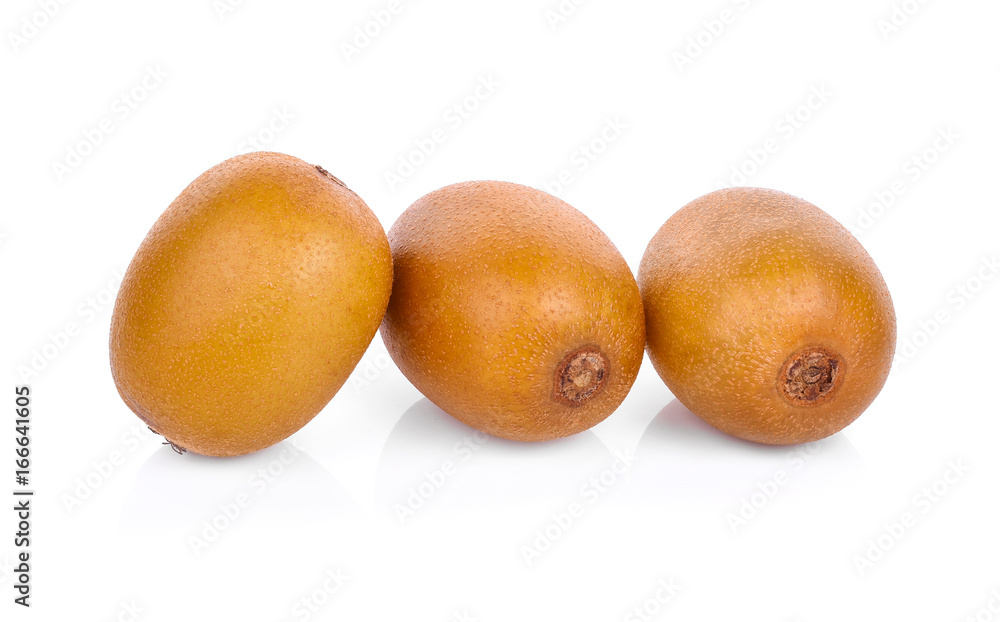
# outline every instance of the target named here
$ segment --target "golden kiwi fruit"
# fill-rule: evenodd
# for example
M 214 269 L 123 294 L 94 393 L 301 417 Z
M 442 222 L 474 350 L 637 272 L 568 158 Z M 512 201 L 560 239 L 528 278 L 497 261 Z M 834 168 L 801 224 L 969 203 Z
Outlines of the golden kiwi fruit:
M 583 214 L 556 197 L 521 185 L 494 180 L 455 184 L 425 195 L 406 210 L 388 232 L 395 272 L 392 296 L 380 331 L 388 351 L 400 370 L 425 396 L 455 418 L 492 436 L 521 441 L 544 441 L 578 433 L 600 423 L 620 405 L 634 381 L 642 360 L 645 337 L 642 303 L 634 277 L 621 254 L 603 232 Z
M 811 442 L 830 436 L 850 424 L 869 406 L 886 382 L 895 349 L 895 315 L 889 292 L 876 265 L 858 241 L 832 217 L 806 201 L 778 191 L 754 188 L 733 188 L 710 193 L 681 208 L 655 234 L 642 259 L 638 279 L 645 307 L 649 357 L 660 376 L 679 401 L 713 427 L 745 440 L 777 445 Z
M 151 429 L 165 437 L 175 448 L 212 456 L 237 456 L 266 448 L 290 436 L 314 417 L 344 384 L 376 333 L 388 303 L 392 279 L 391 253 L 383 227 L 362 199 L 325 170 L 288 155 L 263 152 L 235 157 L 215 166 L 194 180 L 170 205 L 143 240 L 122 281 L 111 321 L 110 352 L 112 375 L 122 399 Z

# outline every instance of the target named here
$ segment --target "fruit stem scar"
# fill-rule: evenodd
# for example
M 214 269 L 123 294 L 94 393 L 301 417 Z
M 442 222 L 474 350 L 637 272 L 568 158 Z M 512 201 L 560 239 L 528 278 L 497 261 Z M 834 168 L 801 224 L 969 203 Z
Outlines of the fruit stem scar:
M 187 452 L 187 449 L 176 444 L 168 440 L 167 440 L 160 444 L 165 445 L 169 445 L 174 452 L 180 455 L 182 455 Z
M 554 379 L 553 398 L 560 403 L 571 406 L 583 405 L 603 390 L 607 383 L 609 372 L 609 366 L 607 358 L 597 346 L 586 346 L 569 352 L 557 367 Z
M 778 389 L 786 401 L 795 406 L 809 406 L 822 403 L 834 397 L 843 381 L 844 365 L 842 357 L 834 351 L 821 347 L 807 347 L 792 354 L 783 365 L 777 380 Z
M 341 180 L 334 176 L 325 169 L 318 165 L 314 165 L 315 167 L 320 173 L 344 188 L 347 188 L 346 184 L 344 184 Z
M 160 444 L 165 445 L 169 445 L 173 451 L 181 455 L 186 454 L 187 449 L 177 444 L 172 442 L 168 439 L 164 439 L 166 440 Z M 154 435 L 163 436 L 150 426 L 146 426 Z

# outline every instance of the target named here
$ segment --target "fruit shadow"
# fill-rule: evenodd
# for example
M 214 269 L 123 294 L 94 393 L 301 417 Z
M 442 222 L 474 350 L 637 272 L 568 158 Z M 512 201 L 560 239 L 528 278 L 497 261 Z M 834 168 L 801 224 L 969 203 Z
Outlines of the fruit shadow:
M 153 453 L 140 468 L 125 499 L 119 524 L 123 531 L 139 534 L 161 531 L 193 530 L 206 521 L 222 516 L 232 519 L 235 514 L 241 523 L 296 524 L 305 521 L 327 522 L 361 514 L 359 506 L 336 479 L 292 440 L 245 456 L 226 458 L 207 457 L 189 452 L 180 456 L 167 445 Z
M 812 443 L 793 446 L 773 446 L 754 443 L 729 436 L 706 423 L 675 398 L 663 408 L 647 427 L 638 444 L 635 463 L 629 478 L 629 488 L 636 499 L 661 498 L 665 495 L 671 499 L 726 503 L 769 487 L 769 482 L 778 481 L 781 489 L 794 489 L 805 494 L 857 482 L 865 470 L 863 457 L 843 433 Z
M 572 498 L 593 474 L 610 466 L 614 458 L 605 445 L 590 431 L 552 441 L 527 443 L 507 440 L 487 435 L 454 419 L 424 397 L 412 405 L 401 417 L 387 439 L 380 457 L 376 479 L 375 500 L 378 511 L 399 518 L 401 512 L 405 518 L 464 510 L 502 508 L 506 510 L 526 509 L 532 512 L 547 510 L 564 499 Z

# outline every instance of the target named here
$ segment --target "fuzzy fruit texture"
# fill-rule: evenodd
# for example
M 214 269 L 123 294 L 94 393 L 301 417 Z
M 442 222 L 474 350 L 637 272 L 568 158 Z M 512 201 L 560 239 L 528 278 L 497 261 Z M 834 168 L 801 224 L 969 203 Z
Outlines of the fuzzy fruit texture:
M 781 445 L 815 441 L 836 433 L 856 419 L 880 392 L 889 372 L 896 342 L 895 316 L 889 292 L 877 267 L 858 241 L 834 219 L 810 203 L 779 191 L 751 188 L 736 188 L 713 192 L 688 204 L 671 217 L 650 242 L 640 266 L 639 280 L 646 311 L 649 356 L 655 368 L 678 400 L 708 423 L 729 434 L 755 442 Z
M 275 153 L 255 153 L 229 159 L 196 178 L 167 209 L 146 236 L 124 276 L 112 318 L 110 348 L 112 373 L 122 399 L 142 420 L 176 446 L 204 455 L 233 456 L 257 451 L 285 439 L 312 419 L 343 385 L 376 333 L 391 293 L 392 269 L 388 240 L 377 218 L 362 200 L 327 172 L 293 157 Z
M 640 368 L 645 340 L 643 310 L 637 284 L 623 257 L 600 229 L 575 208 L 544 192 L 512 183 L 485 181 L 451 185 L 421 198 L 404 212 L 388 233 L 396 272 L 393 292 L 381 332 L 388 351 L 402 372 L 426 397 L 460 421 L 494 436 L 521 441 L 542 441 L 571 435 L 592 427 L 610 415 L 625 398 Z

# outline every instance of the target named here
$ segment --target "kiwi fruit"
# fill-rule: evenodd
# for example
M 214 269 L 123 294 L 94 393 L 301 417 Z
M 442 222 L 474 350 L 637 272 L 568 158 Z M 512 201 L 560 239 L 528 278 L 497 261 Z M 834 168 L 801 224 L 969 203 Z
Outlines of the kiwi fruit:
M 759 443 L 781 445 L 812 442 L 834 434 L 853 422 L 870 404 L 886 382 L 895 348 L 895 315 L 889 292 L 877 267 L 858 241 L 840 224 L 813 204 L 781 192 L 755 188 L 736 188 L 717 191 L 693 201 L 674 214 L 653 237 L 642 259 L 638 278 L 646 313 L 648 354 L 659 375 L 680 402 L 712 426 L 737 437 Z
M 235 157 L 212 168 L 193 181 L 164 212 L 143 241 L 124 276 L 112 316 L 110 342 L 111 369 L 118 390 L 127 407 L 176 448 L 210 456 L 234 456 L 254 452 L 285 439 L 310 421 L 340 389 L 376 334 L 391 293 L 392 267 L 387 237 L 375 215 L 357 195 L 323 169 L 288 155 L 262 152 Z
M 580 212 L 559 199 L 535 189 L 507 182 L 481 181 L 453 185 L 428 194 L 406 209 L 389 231 L 395 274 L 392 297 L 380 332 L 392 359 L 415 387 L 440 408 L 462 422 L 494 436 L 519 441 L 542 441 L 568 436 L 590 428 L 606 418 L 619 406 L 633 384 L 642 360 L 645 338 L 643 311 L 637 284 L 626 262 L 606 235 Z

